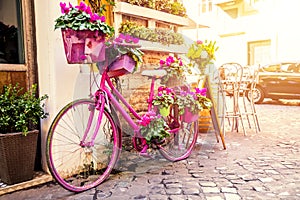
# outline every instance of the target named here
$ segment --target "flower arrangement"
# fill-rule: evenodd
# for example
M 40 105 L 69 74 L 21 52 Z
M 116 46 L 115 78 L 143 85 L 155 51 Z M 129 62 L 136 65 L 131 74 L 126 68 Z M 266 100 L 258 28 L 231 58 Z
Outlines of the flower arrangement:
M 144 53 L 137 47 L 139 47 L 138 42 L 139 44 L 139 39 L 131 36 L 127 34 L 126 35 L 122 34 L 121 34 L 111 42 L 108 42 L 107 45 L 113 47 L 108 49 L 109 53 L 109 56 L 113 59 L 120 55 L 125 55 L 125 54 L 131 57 L 135 62 L 136 63 L 134 72 L 135 71 L 136 71 L 143 61 L 142 55 L 143 57 Z
M 181 58 L 179 56 L 178 58 L 176 57 L 170 56 L 165 59 L 167 60 L 160 60 L 160 67 L 165 70 L 167 71 L 167 75 L 162 78 L 162 84 L 165 84 L 170 78 L 174 78 L 174 75 L 177 79 L 182 80 L 180 79 L 185 79 L 185 73 L 192 73 L 191 70 L 191 65 L 189 64 L 184 64 Z
M 152 111 L 150 111 L 142 116 L 138 123 L 140 126 L 140 132 L 143 137 L 145 137 L 147 144 L 151 144 L 153 140 L 157 140 L 155 141 L 159 142 L 165 138 L 170 136 L 169 132 L 168 131 L 169 128 L 167 124 L 163 118 L 159 115 Z
M 191 90 L 186 91 L 182 90 L 179 95 L 176 96 L 176 102 L 174 103 L 178 104 L 179 109 L 179 113 L 180 115 L 184 114 L 185 110 L 186 109 L 187 109 L 194 114 L 195 114 L 204 109 L 209 109 L 212 107 L 212 103 L 210 99 L 206 97 L 206 93 L 207 89 L 206 88 L 198 89 L 200 88 L 195 88 L 194 91 L 189 91 Z
M 211 64 L 214 59 L 215 61 L 215 53 L 218 49 L 218 47 L 216 47 L 216 42 L 210 41 L 205 40 L 204 42 L 200 40 L 198 40 L 192 44 L 188 50 L 187 56 L 192 62 L 192 63 L 197 65 L 199 70 L 201 74 L 204 74 L 206 66 L 209 64 Z
M 169 113 L 170 106 L 175 103 L 175 94 L 173 90 L 173 89 L 164 86 L 160 86 L 158 89 L 158 93 L 152 101 L 152 105 L 157 106 L 159 107 L 160 111 L 163 116 L 167 116 Z
M 160 43 L 164 45 L 171 45 L 169 44 L 181 45 L 185 42 L 184 41 L 182 34 L 171 31 L 167 29 L 159 28 L 151 29 L 144 26 L 140 25 L 135 22 L 130 21 L 126 21 L 121 23 L 119 30 L 120 33 L 129 34 L 133 36 L 147 41 L 156 42 Z
M 61 2 L 60 4 L 61 10 L 62 15 L 58 18 L 55 21 L 55 29 L 61 28 L 62 29 L 83 30 L 98 31 L 102 34 L 110 36 L 114 35 L 114 31 L 113 27 L 109 26 L 106 22 L 105 16 L 100 16 L 96 13 L 92 12 L 90 7 L 85 4 L 84 2 L 79 2 L 81 3 L 77 6 L 73 6 L 70 2 L 68 7 L 65 3 Z

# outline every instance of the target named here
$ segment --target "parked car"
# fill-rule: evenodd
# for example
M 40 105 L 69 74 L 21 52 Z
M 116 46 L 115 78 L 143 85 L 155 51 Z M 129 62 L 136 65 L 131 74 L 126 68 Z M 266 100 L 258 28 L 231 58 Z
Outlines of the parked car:
M 270 98 L 274 100 L 283 99 L 300 99 L 300 61 L 298 62 L 282 62 L 269 64 L 259 68 L 259 71 L 257 80 L 257 84 L 255 88 L 255 92 L 253 93 L 254 103 L 262 103 L 265 98 Z

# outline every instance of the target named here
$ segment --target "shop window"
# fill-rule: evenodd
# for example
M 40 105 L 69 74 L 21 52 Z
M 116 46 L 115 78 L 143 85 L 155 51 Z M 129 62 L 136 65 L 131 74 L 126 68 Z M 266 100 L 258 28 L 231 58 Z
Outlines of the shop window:
M 21 0 L 0 0 L 0 64 L 25 64 L 24 51 L 23 27 L 22 20 L 22 9 Z

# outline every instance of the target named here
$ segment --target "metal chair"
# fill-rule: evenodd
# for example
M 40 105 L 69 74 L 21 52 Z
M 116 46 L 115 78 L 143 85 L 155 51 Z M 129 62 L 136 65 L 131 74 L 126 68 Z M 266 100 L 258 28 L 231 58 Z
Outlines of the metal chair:
M 246 117 L 247 121 L 248 121 L 248 125 L 250 129 L 252 128 L 251 124 L 250 116 L 252 116 L 253 122 L 255 129 L 256 133 L 261 131 L 260 128 L 257 114 L 253 97 L 253 92 L 254 92 L 258 77 L 258 70 L 253 67 L 247 66 L 243 68 L 244 74 L 243 72 L 244 84 L 241 85 L 240 90 L 242 92 L 243 110 L 241 114 Z
M 222 80 L 222 84 L 221 85 L 223 93 L 224 91 L 225 97 L 225 109 L 224 118 L 229 120 L 228 121 L 230 127 L 231 125 L 231 131 L 235 131 L 239 132 L 239 122 L 242 126 L 242 130 L 243 128 L 244 135 L 246 135 L 245 127 L 244 126 L 241 112 L 239 102 L 240 92 L 240 88 L 242 83 L 243 73 L 243 68 L 240 64 L 236 63 L 225 63 L 219 67 L 220 76 Z

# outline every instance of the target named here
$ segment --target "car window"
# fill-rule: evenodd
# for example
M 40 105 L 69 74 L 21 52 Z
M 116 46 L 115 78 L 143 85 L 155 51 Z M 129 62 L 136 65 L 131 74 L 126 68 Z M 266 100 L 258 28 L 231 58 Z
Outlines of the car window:
M 299 72 L 300 68 L 300 65 L 296 63 L 291 63 L 293 64 L 289 64 L 288 67 L 287 72 L 294 73 L 299 73 L 300 71 Z
M 283 63 L 281 66 L 281 71 L 284 72 L 288 72 L 292 73 L 294 68 L 296 67 L 296 64 L 294 63 Z

